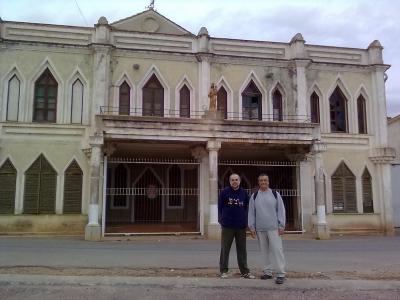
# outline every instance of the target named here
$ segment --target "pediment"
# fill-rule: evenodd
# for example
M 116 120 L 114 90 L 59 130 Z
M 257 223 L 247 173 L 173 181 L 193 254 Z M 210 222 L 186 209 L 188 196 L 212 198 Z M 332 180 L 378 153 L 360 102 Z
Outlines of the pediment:
M 154 33 L 170 34 L 179 35 L 194 35 L 188 31 L 170 20 L 152 9 L 150 9 L 145 11 L 110 24 L 114 28 L 118 30 L 122 30 L 139 32 Z

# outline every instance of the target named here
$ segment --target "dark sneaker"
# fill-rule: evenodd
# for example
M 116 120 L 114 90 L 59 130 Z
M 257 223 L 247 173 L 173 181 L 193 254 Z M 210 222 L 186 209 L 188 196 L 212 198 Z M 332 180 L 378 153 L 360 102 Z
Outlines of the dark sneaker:
M 272 275 L 266 274 L 262 274 L 260 277 L 260 279 L 265 280 L 273 278 L 272 277 Z
M 277 277 L 275 281 L 276 284 L 283 284 L 285 280 L 285 277 Z
M 255 279 L 255 276 L 249 273 L 245 273 L 247 274 L 243 274 L 242 273 L 241 278 L 248 279 Z

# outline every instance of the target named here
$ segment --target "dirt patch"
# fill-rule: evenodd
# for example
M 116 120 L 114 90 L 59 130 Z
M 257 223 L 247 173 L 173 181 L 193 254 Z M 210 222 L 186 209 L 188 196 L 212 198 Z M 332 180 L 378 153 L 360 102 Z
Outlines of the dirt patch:
M 173 269 L 171 268 L 144 268 L 140 269 L 136 268 L 87 268 L 55 267 L 31 266 L 21 266 L 17 267 L 0 267 L 0 274 L 52 275 L 77 276 L 121 276 L 144 277 L 190 277 L 213 278 L 218 277 L 218 270 L 214 268 Z M 369 272 L 357 272 L 359 271 L 347 272 L 338 271 L 330 272 L 289 272 L 286 273 L 288 278 L 315 279 L 354 279 L 387 280 L 400 280 L 400 272 L 383 272 L 379 271 Z M 232 270 L 230 276 L 240 278 L 240 273 L 236 270 Z M 261 274 L 261 270 L 254 270 L 254 274 Z

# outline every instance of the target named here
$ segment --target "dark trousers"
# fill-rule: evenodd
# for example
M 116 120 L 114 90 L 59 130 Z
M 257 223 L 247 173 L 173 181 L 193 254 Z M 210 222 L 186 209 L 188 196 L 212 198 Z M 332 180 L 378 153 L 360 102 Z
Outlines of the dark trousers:
M 250 272 L 247 266 L 247 261 L 246 238 L 246 229 L 238 229 L 226 228 L 222 227 L 221 236 L 221 241 L 220 264 L 220 272 L 223 273 L 228 271 L 229 259 L 229 255 L 233 239 L 235 239 L 236 248 L 237 256 L 237 260 L 238 264 L 241 274 L 246 274 Z

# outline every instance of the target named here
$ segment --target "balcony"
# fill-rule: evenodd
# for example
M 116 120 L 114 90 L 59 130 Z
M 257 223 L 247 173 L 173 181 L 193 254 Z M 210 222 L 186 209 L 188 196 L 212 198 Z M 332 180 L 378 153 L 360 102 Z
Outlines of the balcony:
M 185 141 L 196 142 L 205 142 L 211 139 L 218 139 L 224 142 L 232 142 L 272 144 L 310 144 L 314 138 L 316 124 L 311 124 L 309 118 L 304 116 L 284 115 L 280 116 L 282 121 L 275 120 L 279 116 L 269 115 L 253 115 L 254 117 L 245 116 L 240 113 L 228 112 L 225 120 L 220 112 L 209 113 L 202 111 L 187 111 L 184 118 L 179 111 L 170 110 L 156 111 L 146 111 L 141 108 L 129 109 L 123 109 L 116 107 L 101 107 L 100 114 L 96 116 L 101 124 L 106 139 L 143 140 Z

